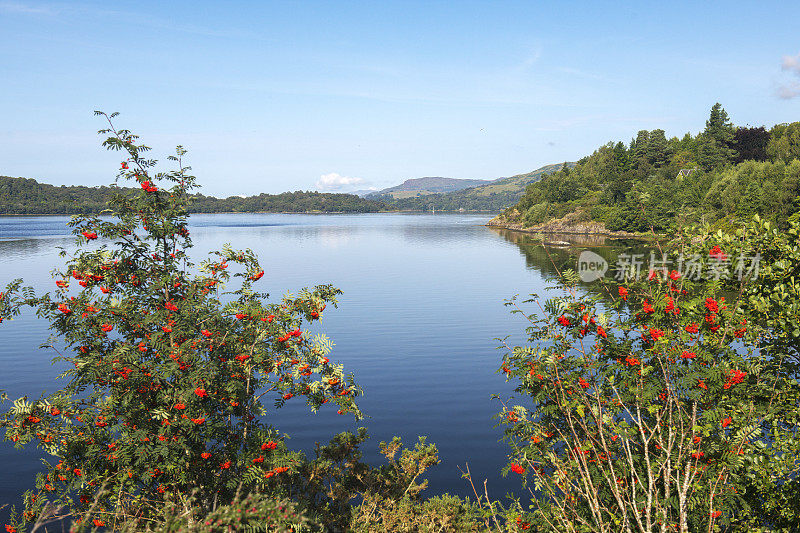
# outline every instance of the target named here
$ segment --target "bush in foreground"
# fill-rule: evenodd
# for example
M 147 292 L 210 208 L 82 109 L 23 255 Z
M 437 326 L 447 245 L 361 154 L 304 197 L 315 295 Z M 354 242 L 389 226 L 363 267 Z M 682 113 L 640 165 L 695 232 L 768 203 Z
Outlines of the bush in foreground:
M 253 287 L 264 274 L 252 252 L 226 247 L 201 264 L 198 272 L 186 253 L 191 244 L 186 215 L 187 194 L 196 184 L 181 160 L 185 153 L 181 146 L 170 160 L 178 165 L 174 172 L 154 172 L 155 161 L 145 157 L 149 149 L 127 130 L 115 130 L 110 117 L 98 112 L 110 121 L 104 147 L 124 153 L 118 178 L 134 181 L 141 190 L 136 195 L 116 195 L 105 217 L 77 216 L 70 223 L 81 247 L 55 274 L 56 293 L 36 296 L 17 281 L 10 285 L 0 304 L 0 319 L 15 315 L 23 305 L 34 306 L 38 315 L 50 321 L 59 357 L 71 367 L 61 375 L 70 381 L 61 391 L 35 401 L 18 399 L 2 421 L 8 439 L 20 446 L 33 442 L 55 458 L 36 479 L 36 489 L 25 494 L 25 509 L 16 528 L 34 519 L 47 506 L 68 507 L 84 526 L 110 523 L 116 515 L 145 520 L 157 514 L 158 503 L 174 495 L 189 520 L 229 504 L 237 494 L 261 493 L 279 496 L 290 493 L 298 471 L 307 467 L 303 457 L 285 447 L 282 435 L 265 421 L 270 409 L 303 399 L 312 410 L 326 408 L 361 417 L 355 400 L 361 391 L 328 356 L 332 344 L 322 335 L 311 336 L 302 326 L 320 318 L 327 306 L 336 304 L 337 289 L 325 284 L 269 304 Z M 236 280 L 238 287 L 225 293 L 223 287 Z
M 749 254 L 766 253 L 761 272 L 749 271 L 731 280 L 691 281 L 685 270 L 651 269 L 647 280 L 606 287 L 603 296 L 587 296 L 574 286 L 575 277 L 569 273 L 565 295 L 549 299 L 536 314 L 528 315 L 531 346 L 509 348 L 502 369 L 527 401 L 506 405 L 500 416 L 514 454 L 507 470 L 533 488 L 533 505 L 523 522 L 542 530 L 575 531 L 710 531 L 734 529 L 790 531 L 800 522 L 797 506 L 798 461 L 797 425 L 800 420 L 800 389 L 797 382 L 796 321 L 785 314 L 800 292 L 791 282 L 797 250 L 795 226 L 793 243 L 757 221 L 737 234 L 695 234 L 675 242 L 675 257 L 695 257 L 702 272 L 736 268 L 736 258 Z

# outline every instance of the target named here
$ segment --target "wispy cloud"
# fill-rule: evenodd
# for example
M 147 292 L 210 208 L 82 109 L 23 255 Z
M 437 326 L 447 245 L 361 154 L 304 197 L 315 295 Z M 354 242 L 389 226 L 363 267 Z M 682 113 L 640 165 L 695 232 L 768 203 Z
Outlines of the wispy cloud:
M 594 74 L 570 67 L 558 67 L 558 71 L 575 76 L 584 78 L 597 80 L 604 79 L 601 75 Z
M 20 2 L 0 2 L 0 12 L 37 15 L 54 15 L 58 13 L 59 9 L 48 5 L 33 5 Z
M 125 18 L 132 24 L 157 29 L 196 35 L 212 38 L 219 38 L 267 42 L 275 42 L 272 37 L 259 33 L 238 28 L 224 28 L 208 25 L 200 25 L 185 23 L 180 23 L 153 15 L 134 10 L 129 10 L 115 6 L 99 8 L 74 2 L 66 4 L 51 3 L 51 4 L 0 0 L 0 13 L 53 16 L 60 15 L 76 17 Z
M 800 83 L 794 82 L 795 83 L 781 85 L 777 87 L 776 93 L 779 98 L 784 99 L 791 99 L 800 96 Z
M 337 173 L 330 173 L 319 176 L 321 177 L 316 183 L 317 189 L 330 191 L 337 190 L 341 190 L 345 188 L 351 188 L 354 186 L 361 185 L 367 183 L 361 178 L 343 176 Z
M 521 70 L 526 70 L 533 66 L 541 58 L 542 54 L 542 47 L 537 47 L 531 50 L 518 67 Z
M 789 99 L 800 96 L 800 82 L 794 81 L 789 81 L 778 85 L 776 92 L 777 96 L 782 99 Z M 800 77 L 800 54 L 794 56 L 787 55 L 782 57 L 782 63 L 781 67 L 783 71 L 787 71 L 795 76 Z

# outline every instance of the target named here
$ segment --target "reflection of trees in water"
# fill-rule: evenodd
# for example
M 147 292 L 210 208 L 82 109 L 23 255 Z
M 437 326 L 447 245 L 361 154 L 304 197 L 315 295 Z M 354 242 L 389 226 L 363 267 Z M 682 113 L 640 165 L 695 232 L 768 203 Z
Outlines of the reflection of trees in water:
M 527 244 L 535 243 L 537 244 L 548 243 L 552 244 L 567 243 L 571 246 L 593 247 L 602 246 L 606 246 L 614 242 L 602 235 L 557 234 L 553 233 L 543 234 L 537 234 L 492 227 L 491 229 L 502 236 L 508 241 L 516 244 L 520 243 Z
M 474 243 L 475 239 L 483 234 L 483 226 L 464 224 L 462 225 L 458 224 L 448 225 L 444 227 L 434 221 L 430 224 L 424 224 L 414 225 L 410 224 L 397 227 L 402 233 L 402 238 L 409 243 L 440 244 L 451 244 L 462 243 L 470 245 Z
M 32 239 L 22 239 L 16 240 L 0 241 L 0 257 L 8 259 L 20 256 L 26 257 L 31 255 L 46 254 L 53 253 L 58 246 L 68 246 L 73 239 L 72 236 L 56 238 Z
M 643 254 L 645 269 L 651 249 L 645 242 L 639 241 L 610 239 L 604 236 L 596 235 L 548 234 L 543 236 L 500 228 L 490 228 L 496 233 L 507 241 L 516 245 L 525 258 L 527 267 L 542 272 L 547 277 L 555 277 L 557 273 L 569 269 L 577 270 L 577 263 L 578 257 L 582 251 L 589 250 L 603 257 L 609 264 L 609 270 L 605 276 L 613 276 L 613 270 L 620 253 L 637 254 Z M 557 242 L 569 243 L 569 246 L 549 244 Z

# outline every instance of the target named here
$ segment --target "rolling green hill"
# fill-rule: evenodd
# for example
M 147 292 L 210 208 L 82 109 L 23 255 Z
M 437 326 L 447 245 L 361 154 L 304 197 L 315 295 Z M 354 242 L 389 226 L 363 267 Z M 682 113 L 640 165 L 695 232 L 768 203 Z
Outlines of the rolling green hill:
M 528 185 L 540 180 L 543 176 L 554 173 L 562 168 L 566 164 L 568 168 L 575 166 L 574 162 L 562 163 L 546 165 L 528 173 L 495 180 L 488 184 L 477 187 L 470 193 L 479 196 L 489 196 L 493 194 L 501 194 L 505 193 L 518 194 L 520 198 Z
M 444 211 L 489 211 L 498 212 L 515 204 L 524 194 L 527 186 L 540 180 L 544 176 L 557 171 L 566 164 L 568 168 L 574 167 L 575 163 L 558 163 L 544 166 L 531 172 L 491 181 L 475 180 L 461 180 L 465 181 L 483 181 L 484 184 L 451 192 L 415 195 L 397 198 L 389 194 L 374 194 L 369 197 L 381 200 L 394 207 L 401 210 L 422 211 L 433 209 Z
M 405 180 L 402 184 L 371 193 L 366 196 L 376 198 L 385 196 L 395 199 L 399 199 L 432 194 L 453 192 L 469 188 L 490 184 L 492 180 L 466 179 L 462 179 L 435 177 L 425 177 Z

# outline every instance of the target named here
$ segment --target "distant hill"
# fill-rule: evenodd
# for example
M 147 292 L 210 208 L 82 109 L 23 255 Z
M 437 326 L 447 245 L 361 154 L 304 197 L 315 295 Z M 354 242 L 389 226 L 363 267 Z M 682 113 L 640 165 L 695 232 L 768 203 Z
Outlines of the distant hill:
M 397 197 L 392 194 L 383 194 L 386 189 L 368 197 L 384 201 L 397 209 L 413 211 L 426 211 L 432 208 L 443 211 L 488 211 L 499 212 L 517 203 L 524 193 L 527 186 L 540 180 L 543 176 L 556 172 L 566 164 L 569 169 L 577 163 L 569 162 L 547 165 L 527 173 L 494 180 L 455 180 L 465 182 L 478 182 L 478 185 L 450 192 L 418 194 Z M 423 180 L 431 178 L 420 178 Z
M 346 193 L 358 196 L 362 198 L 363 198 L 378 191 L 374 189 L 362 189 L 364 190 L 360 190 L 350 191 Z
M 0 176 L 0 214 L 89 214 L 98 213 L 107 207 L 108 202 L 114 194 L 136 195 L 140 189 L 117 187 L 56 186 L 37 182 L 33 179 Z M 352 194 L 340 194 L 296 191 L 277 194 L 263 194 L 246 197 L 234 196 L 222 199 L 200 194 L 193 195 L 189 207 L 189 212 L 200 213 L 233 212 L 374 212 L 390 210 L 389 206 L 380 201 L 364 199 Z
M 488 196 L 492 194 L 509 193 L 521 197 L 524 192 L 527 185 L 538 181 L 546 175 L 551 174 L 559 170 L 566 164 L 569 169 L 573 167 L 577 164 L 574 162 L 561 163 L 546 165 L 528 173 L 498 179 L 493 181 L 488 184 L 476 188 L 474 193 L 480 196 Z
M 426 195 L 437 193 L 447 193 L 475 187 L 491 183 L 491 180 L 469 179 L 461 179 L 437 177 L 424 177 L 422 178 L 415 178 L 406 180 L 400 185 L 373 192 L 367 196 L 374 197 L 381 197 L 388 196 L 395 199 Z

